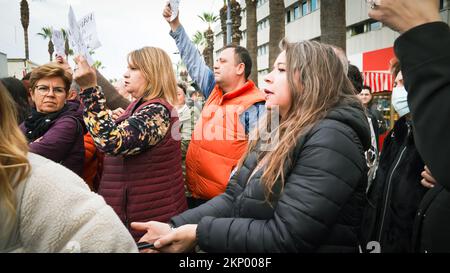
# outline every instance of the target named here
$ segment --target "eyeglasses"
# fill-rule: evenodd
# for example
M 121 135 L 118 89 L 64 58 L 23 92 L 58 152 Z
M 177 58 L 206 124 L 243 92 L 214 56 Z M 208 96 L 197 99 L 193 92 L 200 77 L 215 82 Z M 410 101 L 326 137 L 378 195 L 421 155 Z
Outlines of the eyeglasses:
M 35 91 L 36 90 L 42 95 L 46 95 L 52 90 L 55 96 L 62 96 L 66 94 L 66 91 L 64 87 L 55 87 L 51 88 L 48 86 L 43 85 L 39 85 L 35 87 Z

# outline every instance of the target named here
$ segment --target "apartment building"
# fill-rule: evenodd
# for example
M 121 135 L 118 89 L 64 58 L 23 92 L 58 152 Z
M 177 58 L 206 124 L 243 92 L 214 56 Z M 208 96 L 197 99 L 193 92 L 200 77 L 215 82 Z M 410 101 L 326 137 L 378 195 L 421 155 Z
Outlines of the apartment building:
M 363 72 L 366 84 L 371 86 L 378 102 L 379 108 L 384 114 L 390 126 L 397 117 L 390 107 L 390 96 L 393 80 L 389 73 L 389 62 L 394 57 L 393 44 L 399 34 L 380 23 L 368 17 L 368 6 L 365 0 L 346 0 L 346 20 L 347 34 L 346 49 L 349 60 Z M 321 0 L 282 0 L 285 4 L 285 36 L 292 42 L 304 40 L 319 40 L 321 35 L 320 20 L 321 4 Z M 270 70 L 271 64 L 268 63 L 269 51 L 268 47 L 270 26 L 269 21 L 270 12 L 269 5 L 269 0 L 257 0 L 257 39 L 258 49 L 257 53 L 258 71 L 258 86 L 264 86 L 263 78 Z M 242 18 L 241 29 L 243 33 L 241 42 L 241 46 L 246 46 L 246 14 L 245 1 L 241 0 Z M 215 27 L 215 53 L 219 53 L 223 45 L 223 39 L 220 24 Z M 448 0 L 440 0 L 441 14 L 444 22 L 450 23 L 449 9 L 450 5 Z

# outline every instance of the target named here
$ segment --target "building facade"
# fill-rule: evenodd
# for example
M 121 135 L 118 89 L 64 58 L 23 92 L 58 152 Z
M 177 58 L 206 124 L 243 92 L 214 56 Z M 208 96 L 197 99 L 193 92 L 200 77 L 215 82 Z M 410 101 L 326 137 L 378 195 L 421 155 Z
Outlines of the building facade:
M 7 59 L 7 55 L 1 52 L 0 53 L 0 78 L 3 78 L 8 76 L 8 70 Z
M 363 53 L 392 47 L 395 40 L 399 34 L 393 31 L 379 22 L 374 21 L 368 17 L 368 6 L 365 0 L 346 0 L 346 17 L 347 37 L 346 48 L 347 54 L 351 62 L 363 71 L 363 65 L 359 56 Z M 303 40 L 320 40 L 321 33 L 320 24 L 320 18 L 321 0 L 283 0 L 285 5 L 285 35 L 289 41 L 295 42 Z M 269 0 L 257 0 L 257 17 L 258 71 L 259 73 L 258 82 L 261 86 L 263 82 L 262 77 L 269 72 L 271 66 L 268 62 L 268 51 L 269 33 L 270 29 L 269 20 L 270 11 L 269 6 Z M 223 47 L 223 37 L 219 23 L 214 28 L 215 34 L 215 58 Z M 242 18 L 241 29 L 243 33 L 241 43 L 242 46 L 246 46 L 246 9 L 245 0 L 240 1 L 242 13 Z M 449 8 L 449 0 L 440 0 L 441 4 L 441 14 L 444 22 L 450 23 Z
M 390 93 L 392 89 L 393 79 L 389 72 L 390 60 L 394 58 L 393 44 L 399 34 L 380 23 L 368 17 L 368 6 L 365 0 L 346 0 L 346 53 L 351 64 L 355 65 L 362 71 L 366 84 L 372 88 L 379 110 L 383 112 L 388 126 L 392 127 L 393 123 L 397 118 L 390 103 Z M 279 0 L 285 3 L 285 35 L 289 41 L 294 42 L 305 40 L 320 40 L 321 35 L 320 16 L 322 6 L 320 0 Z M 270 70 L 272 66 L 269 62 L 269 34 L 270 28 L 269 19 L 270 13 L 269 0 L 257 0 L 257 48 L 258 85 L 261 89 L 264 85 L 264 77 Z M 243 34 L 241 45 L 245 47 L 247 39 L 246 26 L 246 8 L 245 1 L 241 0 L 242 18 L 241 29 Z M 215 27 L 215 58 L 224 45 L 220 24 Z M 450 23 L 449 9 L 450 5 L 450 0 L 440 0 L 441 13 L 443 21 Z
M 13 58 L 11 59 L 7 59 L 8 72 L 8 76 L 10 77 L 14 77 L 20 79 L 21 79 L 29 72 L 33 69 L 39 66 L 39 65 L 31 61 L 25 59 L 19 58 Z

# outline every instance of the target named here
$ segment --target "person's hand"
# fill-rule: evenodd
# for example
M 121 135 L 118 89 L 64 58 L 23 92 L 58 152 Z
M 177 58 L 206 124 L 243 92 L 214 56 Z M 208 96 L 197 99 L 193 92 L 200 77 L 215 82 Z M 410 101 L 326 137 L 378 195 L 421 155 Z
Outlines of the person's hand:
M 62 66 L 64 69 L 66 71 L 72 75 L 73 75 L 73 71 L 71 67 L 66 58 L 63 57 L 65 56 L 56 55 L 55 62 Z
M 78 56 L 75 58 L 75 62 L 77 66 L 77 67 L 74 72 L 74 79 L 79 86 L 80 86 L 81 90 L 85 90 L 85 89 L 97 86 L 97 78 L 96 73 L 94 68 L 90 67 L 86 60 L 83 56 Z
M 431 172 L 427 166 L 426 167 L 425 165 L 424 170 L 421 174 L 422 178 L 421 183 L 424 187 L 429 188 L 433 188 L 436 184 L 437 183 L 435 179 L 432 175 Z
M 170 226 L 168 224 L 155 221 L 150 221 L 145 223 L 139 222 L 135 222 L 131 223 L 131 228 L 137 231 L 146 231 L 146 234 L 138 241 L 141 242 L 147 242 L 152 243 L 154 242 L 162 236 L 169 234 L 172 230 Z M 140 252 L 146 253 L 150 253 L 157 252 L 150 249 L 145 249 L 147 250 L 143 250 Z
M 164 8 L 163 12 L 163 16 L 165 19 L 169 24 L 173 32 L 181 25 L 179 19 L 179 11 L 177 17 L 172 21 L 170 21 L 172 14 L 172 10 L 169 2 L 166 2 L 165 8 Z
M 392 29 L 401 33 L 403 33 L 417 26 L 427 23 L 441 21 L 439 10 L 439 0 L 367 0 L 367 1 L 371 7 L 369 11 L 369 17 L 374 19 L 383 23 Z
M 196 233 L 197 225 L 192 224 L 188 224 L 182 226 L 175 229 L 171 232 L 155 241 L 154 243 L 155 249 L 160 252 L 167 253 L 180 253 L 192 251 L 196 245 Z
M 115 120 L 119 118 L 125 111 L 124 109 L 119 107 L 119 108 L 116 109 L 112 111 L 112 119 Z

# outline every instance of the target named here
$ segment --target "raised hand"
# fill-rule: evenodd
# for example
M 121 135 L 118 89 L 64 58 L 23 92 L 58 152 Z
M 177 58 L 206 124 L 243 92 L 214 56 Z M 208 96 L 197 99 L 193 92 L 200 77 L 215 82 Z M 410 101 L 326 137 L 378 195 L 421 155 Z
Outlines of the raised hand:
M 64 56 L 56 55 L 55 62 L 61 65 L 64 69 L 64 70 L 68 72 L 72 75 L 73 75 L 73 71 L 70 65 L 67 60 Z
M 172 30 L 173 31 L 174 31 L 181 25 L 179 19 L 179 13 L 178 11 L 178 16 L 172 21 L 170 21 L 172 14 L 172 10 L 168 1 L 166 4 L 163 11 L 163 15 L 164 19 L 168 22 Z
M 74 79 L 78 85 L 79 85 L 82 90 L 93 87 L 97 86 L 97 80 L 96 73 L 94 68 L 90 67 L 86 60 L 83 56 L 78 56 L 75 58 L 75 62 L 77 65 L 77 67 L 74 72 Z
M 394 30 L 403 33 L 414 27 L 427 23 L 441 21 L 439 10 L 439 0 L 367 0 L 370 6 L 369 17 L 374 19 L 380 21 Z

